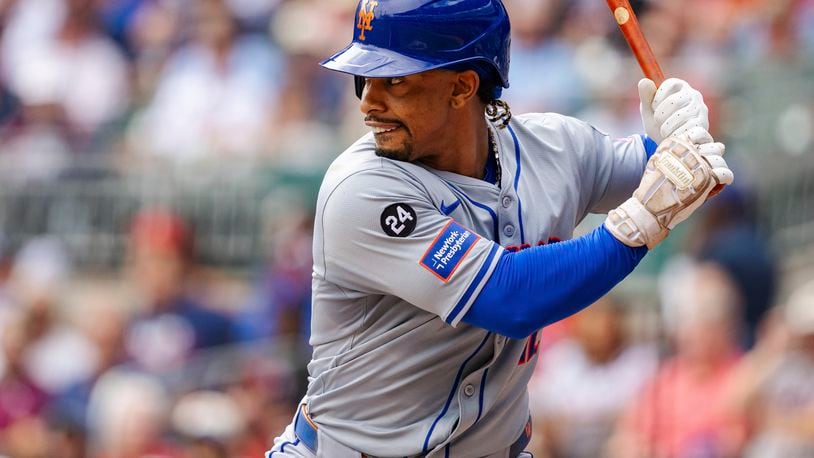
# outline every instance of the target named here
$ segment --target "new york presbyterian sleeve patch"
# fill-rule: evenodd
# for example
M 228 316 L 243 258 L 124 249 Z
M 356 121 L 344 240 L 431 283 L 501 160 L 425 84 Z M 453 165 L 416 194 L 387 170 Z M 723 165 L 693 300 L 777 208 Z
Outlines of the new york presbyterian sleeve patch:
M 423 256 L 419 263 L 425 268 L 445 283 L 449 281 L 451 277 L 480 237 L 452 220 L 441 230 Z

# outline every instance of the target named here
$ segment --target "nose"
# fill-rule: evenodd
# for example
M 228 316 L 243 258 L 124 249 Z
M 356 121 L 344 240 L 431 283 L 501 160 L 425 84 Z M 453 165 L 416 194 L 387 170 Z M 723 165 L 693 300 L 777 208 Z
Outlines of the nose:
M 367 115 L 374 112 L 380 112 L 385 111 L 383 99 L 384 78 L 366 78 L 360 99 L 360 110 L 363 114 Z

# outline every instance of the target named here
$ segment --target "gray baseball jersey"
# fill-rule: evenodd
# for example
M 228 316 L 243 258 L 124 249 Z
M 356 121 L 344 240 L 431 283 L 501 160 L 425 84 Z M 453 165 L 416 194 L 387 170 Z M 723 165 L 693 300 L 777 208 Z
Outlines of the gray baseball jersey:
M 322 434 L 353 449 L 374 456 L 486 456 L 507 449 L 522 432 L 529 415 L 526 385 L 536 361 L 539 333 L 518 341 L 460 322 L 495 267 L 501 252 L 570 238 L 576 225 L 590 212 L 607 212 L 629 197 L 639 182 L 647 158 L 641 136 L 615 139 L 576 119 L 554 114 L 529 114 L 514 117 L 506 129 L 489 125 L 497 139 L 502 175 L 499 187 L 486 181 L 376 156 L 372 133 L 362 138 L 337 158 L 328 170 L 319 193 L 315 223 L 312 331 L 313 358 L 309 366 L 309 385 L 304 402 Z

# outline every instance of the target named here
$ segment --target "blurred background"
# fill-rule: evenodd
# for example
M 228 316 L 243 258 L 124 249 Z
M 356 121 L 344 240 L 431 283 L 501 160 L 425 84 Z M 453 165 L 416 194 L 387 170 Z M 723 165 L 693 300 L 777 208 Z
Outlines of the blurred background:
M 0 455 L 12 457 L 260 457 L 291 418 L 306 384 L 310 303 L 312 217 L 318 184 L 331 159 L 365 132 L 350 78 L 323 70 L 316 64 L 351 40 L 354 0 L 0 0 Z M 632 2 L 666 74 L 685 78 L 706 95 L 714 137 L 724 142 L 738 180 L 648 257 L 631 277 L 591 309 L 543 331 L 540 360 L 530 387 L 535 428 L 534 451 L 538 457 L 814 457 L 814 0 L 656 0 Z M 503 93 L 514 112 L 555 111 L 579 117 L 618 137 L 642 132 L 635 87 L 640 74 L 604 2 L 597 0 L 505 0 L 513 23 L 511 88 Z M 599 225 L 600 217 L 587 220 L 580 231 Z

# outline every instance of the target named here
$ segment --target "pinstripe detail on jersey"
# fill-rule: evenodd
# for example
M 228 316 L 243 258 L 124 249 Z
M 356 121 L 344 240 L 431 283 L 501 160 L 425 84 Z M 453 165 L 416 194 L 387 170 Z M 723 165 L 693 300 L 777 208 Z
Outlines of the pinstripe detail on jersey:
M 519 181 L 521 172 L 521 158 L 519 142 L 514 130 L 509 124 L 508 128 L 514 142 L 516 161 L 516 170 L 514 182 L 514 189 L 518 204 L 518 217 L 520 234 L 521 244 L 526 244 L 525 238 L 523 221 L 522 210 L 522 204 L 518 190 Z
M 475 423 L 477 423 L 481 417 L 483 409 L 484 394 L 487 376 L 488 374 L 489 368 L 486 368 L 481 379 L 480 389 L 479 396 L 479 403 L 478 414 L 476 418 Z
M 478 346 L 466 359 L 461 365 L 457 373 L 451 390 L 443 408 L 432 424 L 427 433 L 423 446 L 423 453 L 428 452 L 429 441 L 435 428 L 440 420 L 446 414 L 457 391 L 464 370 L 469 361 L 479 352 L 492 334 L 491 332 L 487 332 L 483 339 Z
M 478 414 L 473 424 L 478 422 L 482 415 L 484 395 L 486 380 L 489 369 L 490 368 L 486 368 L 483 373 L 481 378 L 479 396 L 478 410 Z M 449 457 L 450 450 L 451 448 L 451 444 L 447 444 L 445 448 L 445 457 Z
M 284 450 L 287 445 L 291 445 L 296 447 L 300 442 L 299 438 L 292 442 L 290 441 L 283 442 L 280 447 L 280 451 L 275 451 L 273 450 L 268 453 L 266 458 L 272 458 L 275 453 L 284 453 Z
M 482 203 L 476 201 L 471 198 L 459 188 L 453 184 L 447 181 L 444 181 L 445 184 L 453 190 L 453 191 L 467 199 L 468 201 L 477 207 L 488 212 L 492 219 L 493 223 L 493 234 L 491 238 L 495 239 L 499 238 L 499 232 L 498 227 L 499 227 L 497 215 L 493 209 L 486 205 Z
M 478 272 L 461 298 L 444 321 L 448 324 L 453 323 L 464 307 L 468 302 L 474 292 L 480 285 L 487 271 L 491 268 L 495 255 L 498 250 L 498 245 L 493 242 L 490 251 L 480 270 Z

